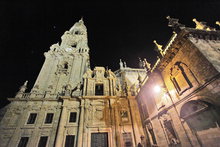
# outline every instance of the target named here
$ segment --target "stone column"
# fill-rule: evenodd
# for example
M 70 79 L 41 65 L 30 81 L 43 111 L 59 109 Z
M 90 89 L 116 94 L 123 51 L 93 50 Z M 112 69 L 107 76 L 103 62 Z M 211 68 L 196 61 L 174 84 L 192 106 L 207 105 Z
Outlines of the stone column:
M 88 145 L 88 128 L 87 128 L 89 124 L 89 122 L 91 118 L 90 113 L 92 110 L 90 105 L 90 101 L 87 99 L 85 99 L 85 104 L 84 111 L 85 109 L 84 115 L 84 119 L 85 117 L 83 124 L 84 124 L 83 129 L 83 147 L 89 146 Z
M 116 139 L 116 145 L 117 147 L 121 147 L 121 142 L 120 135 L 121 137 L 120 123 L 120 119 L 118 113 L 119 115 L 118 105 L 117 101 L 116 104 L 114 108 L 115 113 L 114 111 L 115 115 L 115 128 L 116 130 L 115 131 L 116 135 L 115 133 Z
M 64 133 L 65 130 L 64 129 L 66 123 L 67 115 L 67 109 L 65 103 L 67 103 L 66 101 L 68 100 L 64 99 L 63 98 L 63 103 L 61 113 L 60 120 L 58 128 L 56 140 L 55 145 L 55 147 L 59 147 L 63 146 L 62 143 L 63 143 Z
M 79 125 L 78 134 L 77 147 L 82 147 L 83 143 L 83 131 L 84 117 L 84 101 L 82 98 L 81 102 L 80 115 Z

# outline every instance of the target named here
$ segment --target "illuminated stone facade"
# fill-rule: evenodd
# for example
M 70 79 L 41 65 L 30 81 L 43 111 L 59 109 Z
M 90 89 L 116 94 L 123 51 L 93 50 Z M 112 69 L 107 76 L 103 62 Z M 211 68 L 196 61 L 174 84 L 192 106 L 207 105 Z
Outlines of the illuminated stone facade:
M 220 145 L 220 73 L 220 31 L 216 30 L 205 25 L 205 23 L 199 22 L 195 19 L 193 19 L 197 26 L 196 29 L 186 27 L 178 22 L 178 20 L 168 17 L 170 26 L 174 29 L 174 33 L 167 45 L 159 49 L 160 53 L 160 57 L 149 73 L 147 80 L 143 85 L 137 97 L 138 102 L 145 133 L 148 137 L 148 146 L 158 146 L 162 147 L 173 146 L 193 147 L 208 146 L 216 147 Z
M 8 98 L 12 102 L 7 106 L 7 110 L 0 124 L 0 147 L 22 146 L 59 147 L 65 146 L 66 147 L 108 147 L 119 147 L 121 146 L 134 147 L 138 144 L 143 142 L 143 135 L 144 135 L 139 112 L 135 97 L 141 81 L 146 75 L 145 69 L 136 69 L 127 67 L 120 60 L 120 69 L 115 72 L 103 67 L 96 67 L 90 70 L 89 49 L 87 41 L 87 31 L 82 19 L 68 31 L 63 34 L 61 44 L 55 44 L 51 46 L 49 51 L 45 53 L 45 61 L 38 77 L 30 93 L 26 93 L 27 85 L 27 80 L 14 98 Z

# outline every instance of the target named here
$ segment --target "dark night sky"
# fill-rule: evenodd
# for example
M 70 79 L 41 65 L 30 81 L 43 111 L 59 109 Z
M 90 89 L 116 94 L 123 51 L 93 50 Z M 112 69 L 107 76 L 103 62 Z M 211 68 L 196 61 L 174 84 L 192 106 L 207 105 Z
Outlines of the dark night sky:
M 44 61 L 43 53 L 49 50 L 50 45 L 59 42 L 61 35 L 83 16 L 85 25 L 87 26 L 89 46 L 90 48 L 90 60 L 92 68 L 95 66 L 107 66 L 114 71 L 119 68 L 119 60 L 120 58 L 126 61 L 129 67 L 138 67 L 138 57 L 147 58 L 151 63 L 155 62 L 157 53 L 154 50 L 153 40 L 156 39 L 159 44 L 165 45 L 172 34 L 172 29 L 167 26 L 166 16 L 170 15 L 172 17 L 179 18 L 181 23 L 191 27 L 195 26 L 191 19 L 196 18 L 201 21 L 206 21 L 210 26 L 218 28 L 215 24 L 215 20 L 220 20 L 220 0 L 214 0 L 170 1 L 165 0 L 161 1 L 140 1 L 130 2 L 125 0 L 120 2 L 106 1 L 97 1 L 91 0 L 90 3 L 75 1 L 74 0 L 67 2 L 62 1 L 58 2 L 45 0 L 31 1 L 19 1 L 13 2 L 6 0 L 0 2 L 0 47 L 1 51 L 0 56 L 0 65 L 1 69 L 0 84 L 0 106 L 5 104 L 4 98 L 13 97 L 25 80 L 29 80 L 29 91 L 35 81 Z

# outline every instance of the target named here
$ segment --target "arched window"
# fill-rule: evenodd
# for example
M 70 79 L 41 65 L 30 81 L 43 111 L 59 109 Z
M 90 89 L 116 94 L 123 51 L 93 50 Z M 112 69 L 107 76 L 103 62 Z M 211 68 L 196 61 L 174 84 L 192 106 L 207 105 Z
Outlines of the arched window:
M 170 74 L 170 78 L 178 94 L 181 95 L 186 91 L 191 88 L 193 87 L 193 83 L 197 82 L 197 80 L 194 75 L 188 67 L 187 65 L 181 62 L 176 62 L 172 68 L 169 70 L 171 71 Z

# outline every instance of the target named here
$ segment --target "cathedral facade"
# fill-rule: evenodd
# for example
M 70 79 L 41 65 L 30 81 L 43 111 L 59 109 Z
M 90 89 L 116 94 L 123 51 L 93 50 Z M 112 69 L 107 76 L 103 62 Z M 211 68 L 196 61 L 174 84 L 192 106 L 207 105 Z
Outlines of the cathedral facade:
M 127 67 L 120 59 L 120 69 L 114 72 L 103 67 L 90 68 L 89 54 L 89 50 L 87 38 L 87 30 L 82 19 L 69 30 L 65 32 L 61 38 L 62 42 L 59 44 L 53 44 L 48 52 L 45 52 L 45 61 L 36 81 L 33 87 L 29 93 L 26 92 L 28 82 L 26 81 L 14 98 L 9 98 L 10 102 L 0 123 L 0 147 L 31 147 L 35 146 L 42 147 L 98 147 L 133 147 L 144 143 L 144 133 L 137 103 L 135 99 L 140 82 L 146 75 L 145 69 L 131 68 Z

